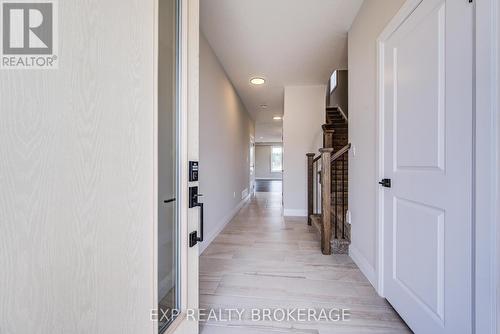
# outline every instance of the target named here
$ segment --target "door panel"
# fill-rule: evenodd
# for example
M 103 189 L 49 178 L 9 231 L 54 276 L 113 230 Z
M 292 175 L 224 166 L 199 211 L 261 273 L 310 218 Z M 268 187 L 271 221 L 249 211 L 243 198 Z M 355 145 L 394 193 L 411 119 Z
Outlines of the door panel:
M 394 87 L 396 87 L 394 116 L 396 124 L 394 128 L 395 136 L 395 169 L 406 168 L 414 169 L 423 168 L 442 168 L 443 154 L 443 145 L 444 85 L 444 44 L 445 6 L 443 2 L 420 20 L 414 30 L 403 26 L 393 42 L 394 76 Z
M 393 252 L 394 260 L 392 276 L 395 284 L 409 295 L 438 320 L 443 318 L 443 312 L 442 308 L 444 295 L 443 266 L 444 262 L 442 249 L 443 243 L 443 237 L 444 211 L 424 204 L 394 197 L 393 232 L 394 247 Z
M 392 188 L 384 188 L 384 292 L 388 300 L 416 333 L 471 333 L 471 233 L 472 135 L 472 7 L 467 1 L 445 0 L 423 0 L 387 40 L 384 44 L 384 172 L 384 177 L 392 179 Z

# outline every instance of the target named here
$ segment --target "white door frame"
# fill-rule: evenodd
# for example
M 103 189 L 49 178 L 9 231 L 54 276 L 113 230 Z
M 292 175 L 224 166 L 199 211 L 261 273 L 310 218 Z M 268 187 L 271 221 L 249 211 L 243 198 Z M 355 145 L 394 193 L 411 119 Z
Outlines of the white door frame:
M 178 205 L 179 209 L 178 216 L 180 229 L 179 248 L 180 252 L 179 257 L 180 274 L 179 276 L 181 313 L 164 333 L 187 334 L 198 333 L 198 321 L 187 321 L 187 309 L 198 309 L 198 297 L 199 293 L 198 280 L 198 245 L 190 248 L 188 244 L 188 238 L 189 232 L 198 230 L 199 218 L 197 208 L 188 209 L 188 186 L 197 184 L 189 183 L 188 172 L 189 160 L 199 161 L 199 0 L 179 0 L 180 4 L 179 45 L 179 91 L 177 95 L 179 105 L 178 136 L 179 144 L 178 148 L 179 166 L 178 176 L 179 192 Z M 153 235 L 154 239 L 153 273 L 154 281 L 153 302 L 152 309 L 156 309 L 158 304 L 157 290 L 158 286 L 158 270 L 157 266 L 158 254 L 157 240 L 158 236 L 158 195 L 158 126 L 158 32 L 159 26 L 158 22 L 159 0 L 155 0 L 154 19 L 154 74 L 154 147 L 154 211 L 155 219 Z M 153 334 L 158 333 L 158 328 L 154 325 Z
M 498 146 L 500 113 L 498 109 L 498 41 L 499 37 L 498 24 L 498 0 L 474 0 L 475 8 L 475 69 L 474 116 L 475 126 L 473 130 L 474 137 L 473 214 L 473 262 L 473 288 L 474 312 L 473 320 L 475 333 L 497 333 L 497 286 L 499 266 L 496 261 L 500 247 L 497 240 L 497 221 L 500 217 L 497 207 L 499 198 L 499 178 L 498 171 L 500 167 Z M 377 181 L 383 178 L 384 164 L 384 123 L 384 86 L 383 82 L 384 48 L 385 42 L 399 26 L 423 0 L 407 0 L 377 39 L 377 147 L 376 151 L 377 161 Z M 384 233 L 383 190 L 376 188 L 376 223 L 377 227 L 376 248 L 376 288 L 379 295 L 384 296 L 383 286 L 384 278 Z

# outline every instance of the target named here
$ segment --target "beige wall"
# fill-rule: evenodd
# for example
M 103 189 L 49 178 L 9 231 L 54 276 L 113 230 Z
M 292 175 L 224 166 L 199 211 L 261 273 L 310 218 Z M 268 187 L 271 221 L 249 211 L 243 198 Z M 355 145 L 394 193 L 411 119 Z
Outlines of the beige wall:
M 348 50 L 349 58 L 348 62 L 349 76 L 349 141 L 354 145 L 350 153 L 349 170 L 349 209 L 351 213 L 352 235 L 351 254 L 367 277 L 373 282 L 375 274 L 376 214 L 375 210 L 377 181 L 376 176 L 376 105 L 377 101 L 376 92 L 376 40 L 386 25 L 402 5 L 405 0 L 365 0 L 348 34 Z
M 282 146 L 282 143 L 271 143 L 267 144 L 259 144 L 255 146 L 255 175 L 257 179 L 282 179 L 282 172 L 271 172 L 271 155 L 272 147 L 278 146 Z
M 254 135 L 254 122 L 248 113 L 221 65 L 204 36 L 201 33 L 200 38 L 200 192 L 204 194 L 203 201 L 205 205 L 205 241 L 199 246 L 202 252 L 211 241 L 232 217 L 236 212 L 242 201 L 244 193 L 249 191 L 250 181 L 250 163 L 249 159 L 250 145 L 250 137 Z
M 317 153 L 322 143 L 322 130 L 321 125 L 325 122 L 326 94 L 326 85 L 315 85 L 313 86 L 291 86 L 285 87 L 284 106 L 283 133 L 284 160 L 283 189 L 284 212 L 285 216 L 307 216 L 307 166 L 306 153 L 311 152 Z

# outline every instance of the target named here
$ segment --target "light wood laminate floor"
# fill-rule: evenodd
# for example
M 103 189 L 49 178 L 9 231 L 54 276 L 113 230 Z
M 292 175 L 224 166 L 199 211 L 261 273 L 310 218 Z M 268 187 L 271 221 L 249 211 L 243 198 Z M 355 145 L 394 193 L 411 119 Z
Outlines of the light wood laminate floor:
M 205 251 L 200 258 L 200 309 L 246 309 L 244 320 L 234 319 L 230 321 L 208 321 L 200 324 L 200 334 L 253 334 L 276 333 L 306 333 L 310 334 L 345 333 L 359 334 L 366 333 L 412 333 L 385 299 L 379 297 L 373 288 L 352 260 L 346 255 L 323 256 L 320 251 L 318 237 L 312 228 L 307 226 L 305 218 L 282 218 L 281 193 L 256 193 Z M 322 307 L 328 310 L 343 308 L 351 310 L 350 321 L 337 322 L 325 321 L 298 322 L 294 321 L 251 321 L 249 310 L 263 308 L 276 309 L 313 308 L 319 311 Z

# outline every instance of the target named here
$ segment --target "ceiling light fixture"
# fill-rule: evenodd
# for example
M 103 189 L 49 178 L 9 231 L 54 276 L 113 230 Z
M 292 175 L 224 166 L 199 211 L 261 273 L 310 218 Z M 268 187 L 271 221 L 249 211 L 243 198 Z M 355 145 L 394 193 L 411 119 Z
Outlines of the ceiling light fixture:
M 274 115 L 273 120 L 282 120 L 282 117 L 280 116 L 275 116 Z
M 265 104 L 263 104 L 259 106 L 263 109 L 267 109 L 269 107 Z
M 265 83 L 265 79 L 260 77 L 255 77 L 250 80 L 250 83 L 254 85 L 263 85 Z

